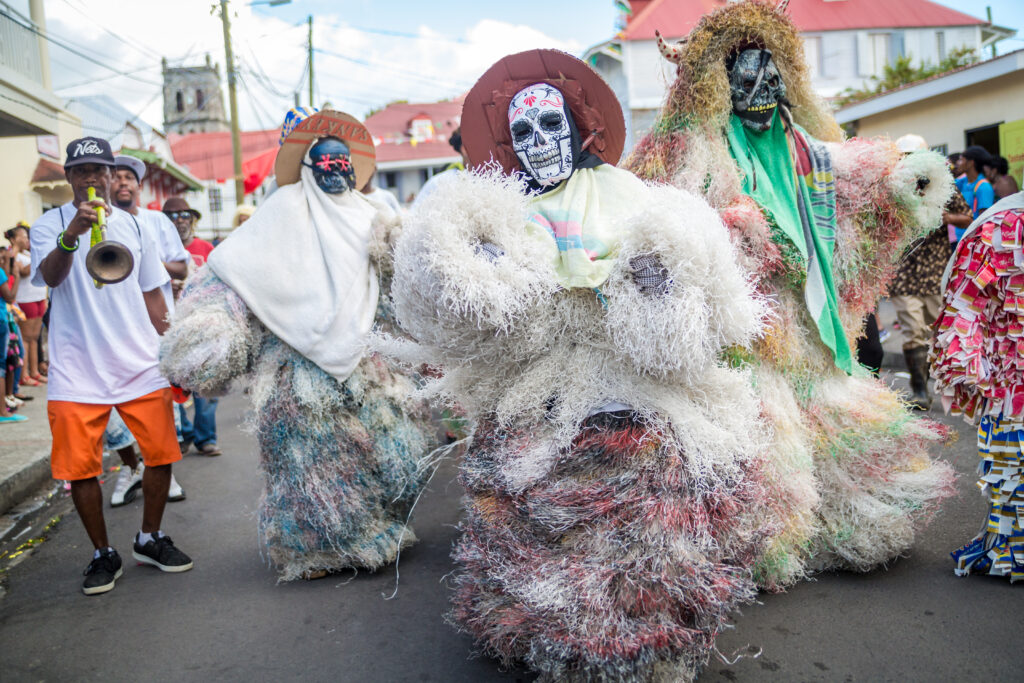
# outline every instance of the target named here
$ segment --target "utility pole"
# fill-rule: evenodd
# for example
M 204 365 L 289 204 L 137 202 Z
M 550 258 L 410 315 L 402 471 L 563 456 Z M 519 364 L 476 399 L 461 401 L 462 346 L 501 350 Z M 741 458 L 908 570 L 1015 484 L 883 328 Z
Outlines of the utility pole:
M 308 15 L 308 52 L 309 80 L 308 84 L 309 92 L 309 105 L 311 108 L 315 107 L 314 100 L 314 73 L 313 50 L 313 19 L 312 15 Z
M 228 0 L 220 0 L 221 15 L 225 50 L 230 112 L 230 119 L 232 138 L 234 179 L 235 183 L 235 199 L 236 205 L 241 205 L 244 201 L 244 184 L 242 174 L 242 157 L 236 87 L 236 74 L 230 34 L 230 23 L 228 7 Z
M 991 6 L 986 6 L 986 10 L 987 20 L 990 26 L 992 25 L 992 11 Z M 991 53 L 993 58 L 997 57 L 995 43 L 994 40 L 990 47 Z

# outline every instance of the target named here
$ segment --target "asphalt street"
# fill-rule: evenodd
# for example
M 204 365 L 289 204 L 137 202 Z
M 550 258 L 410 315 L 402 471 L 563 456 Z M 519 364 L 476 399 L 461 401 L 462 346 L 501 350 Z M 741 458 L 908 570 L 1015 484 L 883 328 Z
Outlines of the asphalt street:
M 450 591 L 446 583 L 461 494 L 454 461 L 446 461 L 419 502 L 412 523 L 421 543 L 401 554 L 397 595 L 395 569 L 281 584 L 260 553 L 255 518 L 260 492 L 253 438 L 239 428 L 247 404 L 239 393 L 222 401 L 218 417 L 222 457 L 188 456 L 174 469 L 188 500 L 168 505 L 163 528 L 195 561 L 195 569 L 180 575 L 165 574 L 130 560 L 131 538 L 141 521 L 141 498 L 123 508 L 105 510 L 112 542 L 128 560 L 114 591 L 98 597 L 83 597 L 79 587 L 92 550 L 69 499 L 58 494 L 39 513 L 33 536 L 54 516 L 62 519 L 0 581 L 0 680 L 7 682 L 73 680 L 252 681 L 275 680 L 336 681 L 527 681 L 534 677 L 522 671 L 502 671 L 494 661 L 472 656 L 473 644 L 444 621 Z M 1016 677 L 1019 615 L 1024 607 L 1024 588 L 998 578 L 953 576 L 948 552 L 968 540 L 979 528 L 986 505 L 974 484 L 975 451 L 970 427 L 933 409 L 932 416 L 956 427 L 961 438 L 940 452 L 960 473 L 958 497 L 948 502 L 906 556 L 871 574 L 824 574 L 780 594 L 765 594 L 735 617 L 735 627 L 719 635 L 718 650 L 700 681 L 863 681 L 1010 680 Z M 108 499 L 116 474 L 107 474 L 104 490 Z

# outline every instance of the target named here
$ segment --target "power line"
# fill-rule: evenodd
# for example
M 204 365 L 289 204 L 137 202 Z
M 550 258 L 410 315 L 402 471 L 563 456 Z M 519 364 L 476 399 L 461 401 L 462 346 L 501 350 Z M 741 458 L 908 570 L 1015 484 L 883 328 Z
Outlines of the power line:
M 46 32 L 41 31 L 33 25 L 20 22 L 2 6 L 0 6 L 0 16 L 5 17 L 14 23 L 57 46 L 96 65 L 115 73 L 149 85 L 162 85 L 160 83 L 140 78 L 125 72 L 120 71 L 94 58 L 90 55 L 68 46 Z
M 438 79 L 427 77 L 387 64 L 359 58 L 352 57 L 320 48 L 314 48 L 314 51 L 322 54 L 355 64 L 369 68 L 382 69 L 434 87 L 442 87 L 454 89 L 461 89 L 469 87 L 469 85 L 463 85 Z
M 94 19 L 93 16 L 84 10 L 75 6 L 68 0 L 63 0 L 64 3 L 81 15 L 86 17 L 89 21 L 98 26 L 105 32 L 117 40 L 126 45 L 151 58 L 155 57 L 160 59 L 161 55 L 146 47 L 134 43 L 117 33 L 109 29 L 103 24 Z

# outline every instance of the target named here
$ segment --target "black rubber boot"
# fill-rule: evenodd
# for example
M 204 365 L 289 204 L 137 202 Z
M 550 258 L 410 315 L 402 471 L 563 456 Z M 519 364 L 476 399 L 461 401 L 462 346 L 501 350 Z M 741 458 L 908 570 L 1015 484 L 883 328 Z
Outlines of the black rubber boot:
M 908 403 L 916 410 L 926 411 L 931 407 L 932 399 L 928 389 L 929 370 L 927 357 L 928 353 L 928 347 L 917 347 L 904 350 L 905 361 L 910 375 L 911 396 Z

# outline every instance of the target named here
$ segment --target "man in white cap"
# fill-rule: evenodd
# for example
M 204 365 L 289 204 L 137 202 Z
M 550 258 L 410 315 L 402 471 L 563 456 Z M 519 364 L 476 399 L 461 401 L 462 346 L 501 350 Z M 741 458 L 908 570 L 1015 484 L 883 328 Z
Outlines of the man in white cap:
M 153 241 L 163 265 L 172 279 L 185 279 L 187 272 L 189 255 L 182 245 L 174 225 L 162 212 L 139 208 L 141 182 L 146 172 L 146 164 L 141 160 L 132 156 L 122 154 L 115 156 L 115 170 L 111 190 L 111 199 L 116 206 L 136 217 L 144 236 Z M 134 448 L 136 440 L 116 411 L 112 411 L 104 436 L 105 445 L 108 450 L 116 451 L 123 463 L 110 500 L 111 507 L 118 507 L 131 502 L 141 488 L 144 468 Z M 168 497 L 168 503 L 185 500 L 185 493 L 172 474 Z M 160 286 L 169 311 L 173 311 L 174 299 L 170 282 Z M 180 443 L 180 428 L 176 423 Z

